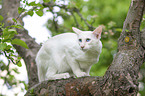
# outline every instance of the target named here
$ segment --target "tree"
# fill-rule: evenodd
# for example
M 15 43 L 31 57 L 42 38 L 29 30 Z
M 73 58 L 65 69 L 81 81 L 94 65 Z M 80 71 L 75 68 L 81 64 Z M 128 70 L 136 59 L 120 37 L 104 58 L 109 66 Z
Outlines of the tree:
M 32 87 L 27 93 L 26 96 L 29 94 L 41 95 L 45 94 L 46 95 L 87 95 L 104 96 L 121 95 L 136 95 L 138 91 L 138 74 L 140 66 L 143 64 L 145 58 L 144 57 L 144 52 L 145 43 L 144 39 L 145 37 L 140 34 L 144 34 L 144 32 L 140 32 L 139 28 L 140 28 L 141 21 L 143 16 L 143 12 L 145 4 L 144 0 L 132 0 L 126 19 L 124 23 L 122 32 L 118 40 L 118 51 L 114 59 L 113 60 L 112 64 L 111 64 L 103 77 L 86 77 L 74 79 L 75 78 L 70 78 L 65 80 L 45 81 L 40 84 L 37 84 L 38 82 L 36 66 L 35 62 L 35 58 L 36 54 L 40 47 L 35 41 L 32 37 L 29 36 L 27 30 L 23 29 L 16 28 L 18 35 L 14 35 L 14 39 L 20 39 L 26 42 L 26 43 L 29 48 L 30 49 L 27 49 L 21 46 L 17 45 L 13 45 L 19 54 L 24 60 L 27 67 L 28 74 L 29 78 L 29 88 Z M 87 26 L 91 31 L 94 27 L 90 24 L 87 21 L 82 15 L 77 7 L 77 6 L 58 5 L 53 2 L 53 0 L 49 2 L 45 0 L 43 4 L 32 2 L 33 3 L 28 3 L 24 0 L 28 6 L 34 6 L 31 11 L 30 9 L 27 14 L 32 15 L 33 15 L 33 11 L 37 11 L 35 12 L 40 16 L 44 15 L 43 14 L 42 10 L 47 7 L 48 7 L 51 12 L 54 12 L 53 9 L 54 6 L 58 6 L 66 11 L 70 12 L 73 17 L 74 20 L 77 27 L 82 28 L 83 26 Z M 14 0 L 10 2 L 9 0 L 4 0 L 2 9 L 1 14 L 4 18 L 3 21 L 5 25 L 5 27 L 8 26 L 13 25 L 13 24 L 15 20 L 11 21 L 13 20 L 11 19 L 16 17 L 17 22 L 22 23 L 21 18 L 17 18 L 19 15 L 17 11 L 18 7 L 20 12 L 24 11 L 23 10 L 22 8 L 19 8 L 20 4 L 20 0 Z M 54 14 L 54 19 L 51 21 L 47 21 L 53 24 L 52 25 L 48 25 L 48 27 L 53 25 L 54 27 L 53 31 L 51 29 L 52 33 L 54 30 L 59 32 L 61 29 L 58 24 L 57 20 L 55 20 L 55 16 Z M 74 12 L 79 15 L 80 19 L 84 21 L 82 25 L 82 26 L 78 23 L 78 19 L 75 14 Z M 62 16 L 67 17 L 64 15 L 60 13 L 62 12 L 63 14 L 63 10 L 59 13 L 61 17 Z M 93 20 L 89 22 L 93 23 Z M 26 15 L 25 13 L 22 17 Z M 39 7 L 38 9 L 36 8 Z

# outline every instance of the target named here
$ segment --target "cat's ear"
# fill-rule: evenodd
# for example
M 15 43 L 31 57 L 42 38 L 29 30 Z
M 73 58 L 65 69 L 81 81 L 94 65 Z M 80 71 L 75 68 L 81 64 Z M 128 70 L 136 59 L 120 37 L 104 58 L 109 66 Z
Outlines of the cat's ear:
M 77 34 L 80 34 L 82 31 L 74 27 L 72 27 L 73 31 Z
M 98 38 L 96 39 L 100 39 L 101 38 L 102 28 L 101 26 L 97 27 L 93 32 L 93 34 Z

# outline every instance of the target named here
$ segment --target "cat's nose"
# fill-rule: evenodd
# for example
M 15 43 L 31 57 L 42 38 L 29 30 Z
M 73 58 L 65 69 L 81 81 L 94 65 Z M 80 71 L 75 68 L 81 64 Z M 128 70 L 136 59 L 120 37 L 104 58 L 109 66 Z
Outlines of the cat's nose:
M 82 50 L 85 46 L 81 46 Z

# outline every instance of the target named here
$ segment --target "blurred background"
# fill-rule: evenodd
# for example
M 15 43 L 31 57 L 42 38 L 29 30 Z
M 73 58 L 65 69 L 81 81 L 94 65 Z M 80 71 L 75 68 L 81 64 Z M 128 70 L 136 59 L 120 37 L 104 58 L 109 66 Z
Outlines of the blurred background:
M 92 30 L 100 25 L 104 28 L 103 29 L 101 40 L 103 44 L 103 47 L 101 55 L 98 63 L 92 66 L 90 73 L 91 76 L 103 76 L 105 73 L 108 67 L 111 63 L 117 51 L 117 41 L 119 37 L 123 27 L 123 23 L 125 19 L 130 6 L 131 0 L 104 0 L 106 1 L 100 0 L 21 0 L 21 8 L 25 8 L 26 12 L 28 12 L 28 14 L 23 18 L 24 26 L 28 31 L 30 36 L 31 36 L 35 39 L 37 43 L 42 44 L 50 37 L 53 36 L 63 33 L 68 32 L 72 32 L 72 27 L 76 27 L 82 30 Z M 22 66 L 23 67 L 19 67 L 15 65 L 8 61 L 6 57 L 1 53 L 0 56 L 0 96 L 12 96 L 14 95 L 19 96 L 23 96 L 25 93 L 27 89 L 28 79 L 27 72 L 23 60 L 21 60 Z M 139 75 L 139 96 L 145 96 L 145 65 L 144 63 L 141 67 Z M 38 10 L 39 11 L 30 10 L 37 4 L 42 4 L 46 7 L 45 2 L 51 2 L 51 3 L 56 6 L 50 6 L 46 8 L 39 7 L 40 11 Z M 141 25 L 141 31 L 144 27 L 145 23 L 144 18 Z M 0 5 L 1 3 L 2 4 L 2 0 L 0 0 L 1 1 Z M 2 5 L 0 7 L 2 9 Z M 17 54 L 16 51 L 15 54 Z

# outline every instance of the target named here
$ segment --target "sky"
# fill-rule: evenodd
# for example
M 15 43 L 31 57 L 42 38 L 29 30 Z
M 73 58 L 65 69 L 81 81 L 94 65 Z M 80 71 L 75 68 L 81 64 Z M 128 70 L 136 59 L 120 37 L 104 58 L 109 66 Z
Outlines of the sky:
M 46 27 L 45 25 L 49 17 L 50 19 L 51 17 L 49 13 L 44 14 L 42 17 L 37 16 L 34 12 L 34 14 L 31 18 L 31 16 L 27 16 L 23 19 L 24 23 L 24 28 L 28 30 L 29 31 L 29 35 L 34 38 L 35 38 L 37 43 L 41 43 L 45 42 L 48 38 L 49 36 L 50 38 L 50 32 Z
M 50 38 L 50 31 L 46 28 L 45 24 L 46 24 L 48 19 L 53 17 L 53 15 L 49 12 L 45 12 L 45 14 L 41 17 L 40 17 L 34 13 L 34 15 L 32 17 L 30 16 L 29 15 L 23 18 L 24 24 L 24 28 L 28 30 L 30 36 L 34 38 L 35 38 L 37 43 L 41 43 L 45 42 L 48 38 L 49 36 Z M 33 0 L 27 0 L 30 2 L 35 1 Z M 38 0 L 36 0 L 36 3 L 40 1 Z M 28 7 L 26 7 L 26 9 L 31 9 Z

